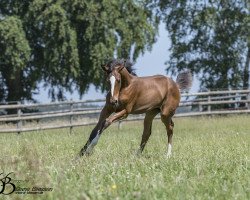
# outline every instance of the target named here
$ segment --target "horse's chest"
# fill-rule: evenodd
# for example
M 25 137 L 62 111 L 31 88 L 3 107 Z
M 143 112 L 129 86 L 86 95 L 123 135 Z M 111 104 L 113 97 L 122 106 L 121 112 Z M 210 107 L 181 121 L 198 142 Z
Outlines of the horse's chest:
M 121 106 L 121 107 L 125 108 L 129 101 L 127 100 L 129 99 L 124 96 L 121 97 L 119 97 L 119 103 Z
M 130 103 L 133 98 L 133 95 L 129 92 L 125 90 L 126 91 L 122 91 L 119 96 L 119 101 L 120 103 L 125 105 L 126 104 Z

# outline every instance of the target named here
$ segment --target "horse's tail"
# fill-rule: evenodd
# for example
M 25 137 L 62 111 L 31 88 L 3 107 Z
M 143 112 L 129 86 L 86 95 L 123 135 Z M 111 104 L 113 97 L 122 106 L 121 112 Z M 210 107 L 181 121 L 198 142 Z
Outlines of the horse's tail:
M 185 90 L 183 91 L 187 91 L 191 88 L 193 80 L 192 73 L 188 70 L 189 71 L 182 72 L 179 74 L 178 75 L 176 81 L 177 85 L 178 85 L 180 90 L 182 91 Z

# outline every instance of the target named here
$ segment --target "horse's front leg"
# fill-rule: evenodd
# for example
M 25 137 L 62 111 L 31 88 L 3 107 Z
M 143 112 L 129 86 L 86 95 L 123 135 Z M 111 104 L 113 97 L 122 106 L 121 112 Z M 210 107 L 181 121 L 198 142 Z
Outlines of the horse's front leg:
M 86 154 L 89 154 L 97 143 L 100 136 L 104 129 L 104 127 L 106 120 L 114 111 L 114 109 L 110 106 L 106 104 L 102 110 L 100 115 L 99 120 L 97 124 L 94 129 L 93 129 L 87 142 L 81 150 L 80 152 L 80 156 L 82 156 Z
M 104 122 L 103 130 L 107 128 L 109 126 L 114 122 L 119 120 L 124 119 L 128 116 L 128 113 L 126 109 L 123 110 L 106 119 L 105 124 Z

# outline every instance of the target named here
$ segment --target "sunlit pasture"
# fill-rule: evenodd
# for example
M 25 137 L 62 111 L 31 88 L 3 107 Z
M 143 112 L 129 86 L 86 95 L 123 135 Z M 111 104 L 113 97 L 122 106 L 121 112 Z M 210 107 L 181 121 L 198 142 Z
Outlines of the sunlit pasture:
M 41 194 L 19 194 L 15 192 L 9 195 L 0 195 L 0 199 L 84 199 L 172 199 L 250 199 L 250 115 L 241 115 L 237 116 L 227 116 L 188 118 L 174 118 L 175 124 L 173 142 L 173 156 L 168 160 L 166 156 L 167 138 L 165 129 L 160 120 L 154 120 L 152 134 L 142 155 L 137 157 L 136 152 L 140 142 L 143 125 L 142 121 L 136 122 L 123 123 L 120 131 L 115 123 L 104 132 L 91 156 L 81 158 L 78 162 L 73 161 L 80 149 L 85 143 L 91 131 L 93 126 L 74 128 L 73 133 L 69 135 L 69 129 L 51 130 L 17 134 L 0 134 L 0 141 L 1 152 L 0 157 L 0 172 L 8 173 L 13 172 L 10 176 L 18 189 L 38 187 L 45 188 L 53 188 L 53 191 L 46 191 Z

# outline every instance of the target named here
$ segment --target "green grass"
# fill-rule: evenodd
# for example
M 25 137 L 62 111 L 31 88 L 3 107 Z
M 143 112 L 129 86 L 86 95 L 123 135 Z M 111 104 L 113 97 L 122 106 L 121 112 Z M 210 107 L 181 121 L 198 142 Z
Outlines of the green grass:
M 152 135 L 142 155 L 138 158 L 135 153 L 139 145 L 143 126 L 141 122 L 124 123 L 121 130 L 117 130 L 117 124 L 113 125 L 104 132 L 92 155 L 81 159 L 79 163 L 71 163 L 72 160 L 86 142 L 92 127 L 75 128 L 72 134 L 66 129 L 17 134 L 0 134 L 0 141 L 1 152 L 0 159 L 0 172 L 14 172 L 13 178 L 27 181 L 15 184 L 21 187 L 39 186 L 44 187 L 53 187 L 53 191 L 38 195 L 28 195 L 12 194 L 6 197 L 0 194 L 0 198 L 7 199 L 80 199 L 173 199 L 250 199 L 250 115 L 237 116 L 204 118 L 179 118 L 174 119 L 175 124 L 173 142 L 173 155 L 170 159 L 166 158 L 167 139 L 165 129 L 159 119 L 154 122 Z

